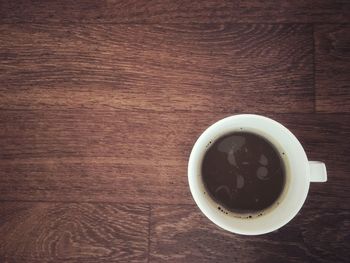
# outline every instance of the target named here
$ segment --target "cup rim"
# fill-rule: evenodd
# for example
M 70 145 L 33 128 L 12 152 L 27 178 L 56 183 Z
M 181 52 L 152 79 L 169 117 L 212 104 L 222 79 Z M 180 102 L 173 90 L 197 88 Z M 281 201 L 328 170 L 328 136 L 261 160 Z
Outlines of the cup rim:
M 213 223 L 226 230 L 235 233 L 247 235 L 255 235 L 264 234 L 276 230 L 289 222 L 299 211 L 304 203 L 308 193 L 310 181 L 310 174 L 308 160 L 304 150 L 300 143 L 297 139 L 288 129 L 278 122 L 264 116 L 252 114 L 240 114 L 224 118 L 211 125 L 199 136 L 192 149 L 188 164 L 188 177 L 190 190 L 195 202 L 204 215 L 210 219 Z M 247 131 L 254 132 L 264 137 L 274 144 L 278 149 L 282 150 L 286 162 L 289 166 L 290 180 L 289 185 L 284 198 L 277 207 L 262 216 L 251 218 L 238 218 L 229 213 L 222 213 L 224 210 L 218 210 L 217 204 L 206 195 L 206 190 L 201 180 L 201 163 L 205 152 L 212 142 L 226 134 L 235 131 Z

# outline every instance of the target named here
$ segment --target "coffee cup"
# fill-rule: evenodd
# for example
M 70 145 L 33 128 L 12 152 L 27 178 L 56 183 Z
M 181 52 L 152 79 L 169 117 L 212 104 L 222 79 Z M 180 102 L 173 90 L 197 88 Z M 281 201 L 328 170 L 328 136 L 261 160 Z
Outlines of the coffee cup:
M 288 129 L 278 122 L 263 116 L 251 114 L 241 114 L 225 118 L 213 124 L 202 133 L 195 143 L 191 152 L 188 165 L 188 177 L 190 190 L 194 200 L 199 208 L 207 218 L 220 227 L 231 232 L 244 235 L 258 235 L 268 233 L 276 230 L 287 224 L 291 220 L 295 217 L 302 207 L 307 197 L 310 182 L 327 182 L 327 176 L 326 168 L 324 163 L 315 161 L 309 161 L 305 152 L 302 146 L 296 137 Z M 224 207 L 220 204 L 209 194 L 202 175 L 202 166 L 206 152 L 219 139 L 231 133 L 244 132 L 257 135 L 263 138 L 273 145 L 281 158 L 285 168 L 284 174 L 285 178 L 285 182 L 281 193 L 274 203 L 267 208 L 256 213 L 246 213 L 240 214 Z

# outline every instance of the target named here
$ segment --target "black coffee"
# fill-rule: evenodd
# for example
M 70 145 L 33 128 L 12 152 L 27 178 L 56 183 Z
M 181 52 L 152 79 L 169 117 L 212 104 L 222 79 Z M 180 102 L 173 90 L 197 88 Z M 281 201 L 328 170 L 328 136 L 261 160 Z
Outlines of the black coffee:
M 202 175 L 205 186 L 210 196 L 220 205 L 233 212 L 240 213 L 255 213 L 265 209 L 272 205 L 279 197 L 284 187 L 285 179 L 285 172 L 284 165 L 279 153 L 271 143 L 264 138 L 253 133 L 241 132 L 235 132 L 220 138 L 212 144 L 205 154 L 202 165 Z

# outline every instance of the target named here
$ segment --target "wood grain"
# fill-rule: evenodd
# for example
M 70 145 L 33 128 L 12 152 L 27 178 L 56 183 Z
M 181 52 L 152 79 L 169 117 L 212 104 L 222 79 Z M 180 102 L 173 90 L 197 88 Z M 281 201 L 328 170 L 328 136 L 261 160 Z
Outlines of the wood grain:
M 315 27 L 315 40 L 316 48 L 315 52 L 316 70 L 315 74 L 316 82 L 316 110 L 319 112 L 350 112 L 350 25 L 319 25 Z
M 82 0 L 72 1 L 0 0 L 0 262 L 165 262 L 347 262 L 350 257 L 350 194 L 349 190 L 350 152 L 348 145 L 350 134 L 350 67 L 349 58 L 350 2 L 346 0 L 281 1 L 197 0 L 162 1 L 120 0 Z M 234 235 L 219 229 L 200 213 L 189 192 L 187 177 L 187 162 L 193 144 L 204 129 L 219 119 L 237 113 L 258 113 L 275 119 L 289 128 L 300 140 L 310 159 L 324 161 L 327 165 L 328 183 L 311 184 L 308 198 L 298 216 L 285 227 L 268 235 L 253 237 Z
M 151 110 L 160 112 L 178 110 L 213 112 L 251 111 L 268 112 L 312 112 L 314 108 L 313 73 L 313 50 L 312 27 L 307 25 L 230 25 L 224 24 L 184 25 L 50 25 L 14 24 L 16 25 L 0 25 L 0 80 L 2 84 L 0 88 L 0 104 L 2 109 L 90 109 Z
M 202 131 L 214 122 L 228 115 L 223 113 L 171 112 L 161 114 L 151 111 L 93 111 L 89 110 L 61 111 L 4 111 L 0 112 L 0 124 L 3 128 L 0 132 L 0 200 L 92 201 L 103 201 L 137 203 L 193 204 L 188 188 L 187 175 L 187 162 L 193 144 Z M 350 197 L 347 189 L 348 181 L 344 175 L 350 173 L 349 159 L 350 153 L 346 143 L 350 135 L 350 115 L 316 114 L 270 114 L 269 116 L 286 125 L 301 141 L 311 159 L 323 161 L 327 164 L 330 179 L 326 186 L 321 184 L 312 186 L 312 190 L 317 194 L 349 199 Z
M 60 203 L 32 203 L 0 202 L 0 262 L 147 262 L 148 230 L 149 210 L 148 206 L 136 205 L 94 204 Z
M 284 227 L 270 234 L 258 236 L 244 236 L 232 234 L 219 228 L 204 217 L 196 206 L 152 206 L 151 243 L 151 262 L 273 262 L 348 262 L 350 255 L 349 234 L 348 230 L 350 226 L 350 208 L 348 203 L 333 201 L 327 197 L 310 195 L 299 215 Z
M 48 23 L 46 22 L 105 23 L 200 23 L 225 22 L 254 22 L 305 23 L 311 22 L 332 23 L 345 23 L 350 21 L 350 3 L 346 0 L 333 0 L 289 1 L 276 0 L 262 1 L 255 0 L 251 1 L 208 0 L 203 2 L 198 0 L 162 1 L 153 0 L 149 1 L 135 0 L 122 1 L 118 0 L 83 0 L 75 1 L 69 0 L 44 2 L 32 0 L 13 1 L 9 0 L 0 0 L 0 23 L 31 22 Z

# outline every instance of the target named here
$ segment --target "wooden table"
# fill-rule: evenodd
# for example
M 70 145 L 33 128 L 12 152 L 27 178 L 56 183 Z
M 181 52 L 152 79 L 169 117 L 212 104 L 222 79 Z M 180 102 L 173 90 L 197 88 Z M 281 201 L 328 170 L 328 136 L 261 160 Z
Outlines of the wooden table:
M 0 262 L 349 262 L 350 252 L 350 2 L 342 0 L 287 1 L 189 0 L 172 1 L 106 0 L 18 1 L 0 0 Z M 204 217 L 194 203 L 187 184 L 187 161 L 194 142 L 204 129 L 217 120 L 238 113 L 257 113 L 271 117 L 287 126 L 301 141 L 311 159 L 325 161 L 330 179 L 326 184 L 312 183 L 307 201 L 297 217 L 285 227 L 273 233 L 260 236 L 240 236 L 221 230 Z

